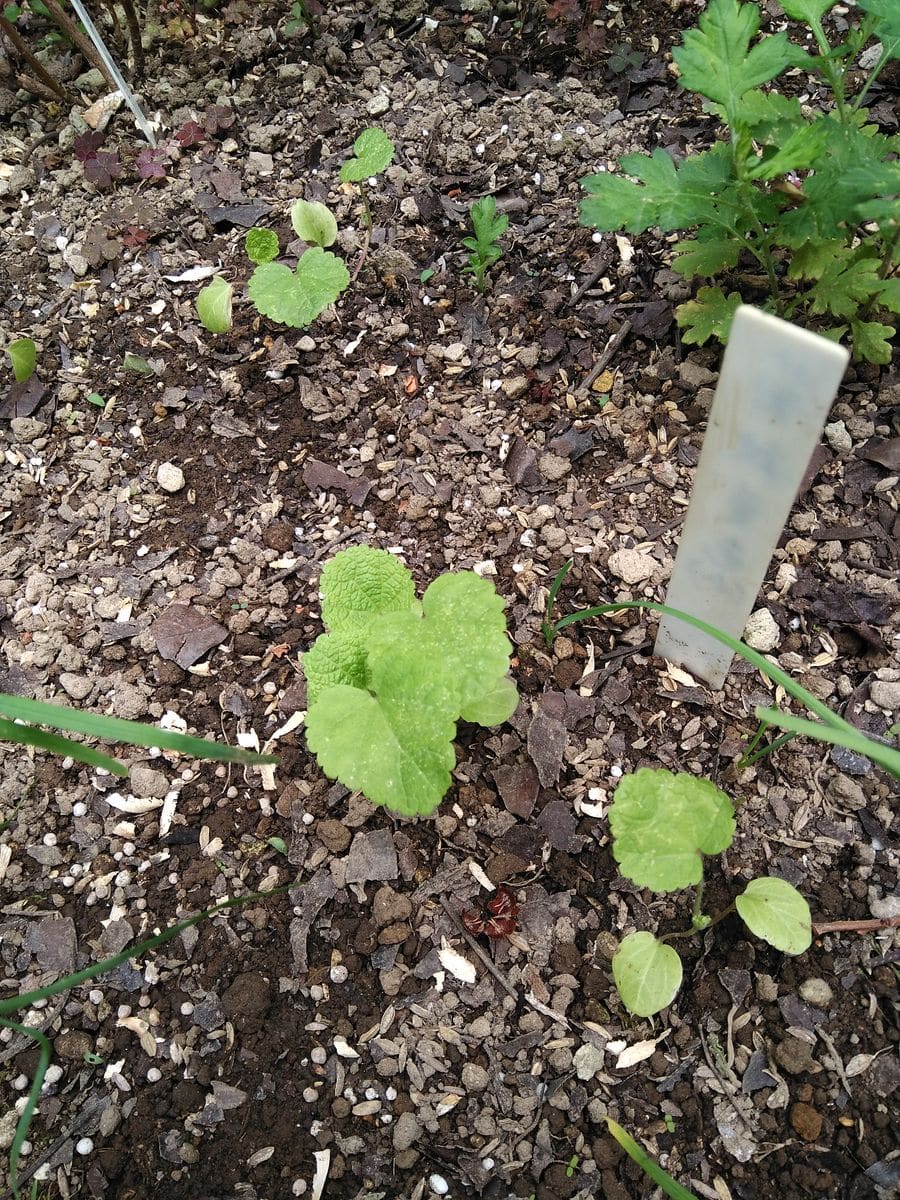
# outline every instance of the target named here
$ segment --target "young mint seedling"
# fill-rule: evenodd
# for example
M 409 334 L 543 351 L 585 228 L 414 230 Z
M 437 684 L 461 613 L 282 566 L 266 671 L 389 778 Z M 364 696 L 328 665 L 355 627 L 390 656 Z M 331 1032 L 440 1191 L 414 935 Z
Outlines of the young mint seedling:
M 278 253 L 277 235 L 268 229 L 251 229 L 246 236 L 246 248 L 249 256 L 257 265 L 250 279 L 248 287 L 250 298 L 260 314 L 296 328 L 306 328 L 329 306 L 336 301 L 351 281 L 349 273 L 341 258 L 321 247 L 334 241 L 337 235 L 336 222 L 325 205 L 300 200 L 291 207 L 291 219 L 295 230 L 304 240 L 313 244 L 302 255 L 294 272 L 285 264 L 272 261 Z
M 730 137 L 676 165 L 665 151 L 628 155 L 619 162 L 623 175 L 603 173 L 582 180 L 590 195 L 581 203 L 582 222 L 602 230 L 638 233 L 655 226 L 665 232 L 697 228 L 696 237 L 677 242 L 673 267 L 687 278 L 715 276 L 753 266 L 766 274 L 770 309 L 782 317 L 820 318 L 826 335 L 836 339 L 850 332 L 855 357 L 882 364 L 891 362 L 892 315 L 900 311 L 900 281 L 896 277 L 900 254 L 900 138 L 882 135 L 868 122 L 863 100 L 887 62 L 900 56 L 900 33 L 895 6 L 884 0 L 861 0 L 862 17 L 839 44 L 831 44 L 821 22 L 835 0 L 787 0 L 782 6 L 789 17 L 809 25 L 815 55 L 790 42 L 783 31 L 757 40 L 761 19 L 758 5 L 737 0 L 712 0 L 674 54 L 682 86 L 705 97 Z M 676 311 L 684 341 L 701 344 L 712 336 L 726 341 L 740 294 L 710 284 Z M 818 76 L 831 94 L 831 107 L 812 114 L 796 99 L 762 88 L 793 67 Z M 857 75 L 860 52 L 873 39 L 878 44 L 867 77 L 852 102 L 847 98 L 848 81 Z
M 710 928 L 736 909 L 751 931 L 785 954 L 802 954 L 811 944 L 811 918 L 807 902 L 790 884 L 776 877 L 754 878 L 734 903 L 713 918 L 702 913 L 702 857 L 726 850 L 733 840 L 735 825 L 731 801 L 710 780 L 643 767 L 620 782 L 609 815 L 613 839 L 612 853 L 624 876 L 640 886 L 661 894 L 694 885 L 696 889 L 691 929 L 694 933 Z M 622 1001 L 631 1012 L 646 1018 L 671 1004 L 682 982 L 682 965 L 676 951 L 666 943 L 669 935 L 659 938 L 644 930 L 625 936 L 612 961 L 613 976 Z
M 488 268 L 502 257 L 503 251 L 499 243 L 499 239 L 507 229 L 509 220 L 506 215 L 496 216 L 496 201 L 493 196 L 487 196 L 474 202 L 469 210 L 475 236 L 462 238 L 462 243 L 470 251 L 464 271 L 472 274 L 477 290 L 483 294 L 485 287 L 485 275 Z
M 416 601 L 411 573 L 389 553 L 363 545 L 339 553 L 324 568 L 321 581 L 323 622 L 328 629 L 303 657 L 303 668 L 308 684 L 307 741 L 325 774 L 366 795 L 371 802 L 403 815 L 431 814 L 449 789 L 455 758 L 453 744 L 458 719 L 491 726 L 510 718 L 519 698 L 508 673 L 510 650 L 501 598 L 490 583 L 471 571 L 442 575 L 427 588 L 421 601 Z

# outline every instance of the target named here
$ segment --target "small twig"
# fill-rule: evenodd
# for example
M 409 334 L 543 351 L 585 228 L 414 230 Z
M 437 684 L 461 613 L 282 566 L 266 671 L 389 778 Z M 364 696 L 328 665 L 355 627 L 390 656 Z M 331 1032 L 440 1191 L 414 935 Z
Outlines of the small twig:
M 884 929 L 900 927 L 900 917 L 895 916 L 876 919 L 869 919 L 856 921 L 852 920 L 816 923 L 812 923 L 812 931 L 815 936 L 820 936 L 826 933 L 837 932 L 849 932 L 866 933 Z
M 518 1002 L 521 998 L 520 994 L 512 986 L 474 939 L 463 926 L 457 915 L 452 909 L 444 897 L 440 897 L 440 902 L 445 911 L 450 918 L 458 932 L 466 941 L 488 970 L 507 992 L 512 997 Z
M 879 577 L 892 580 L 896 579 L 896 572 L 888 569 L 882 568 L 853 557 L 848 556 L 845 560 L 848 565 L 852 567 L 875 575 Z
M 100 71 L 110 88 L 117 92 L 118 86 L 90 41 L 82 32 L 55 0 L 45 0 L 46 7 L 51 17 L 60 29 L 78 49 L 91 66 Z
M 580 382 L 575 389 L 575 394 L 588 390 L 604 369 L 630 333 L 632 328 L 632 323 L 630 319 L 626 319 L 621 326 L 609 339 L 599 358 L 592 369 Z
M 10 21 L 0 11 L 0 28 L 19 54 L 30 66 L 38 80 L 53 94 L 64 100 L 69 99 L 68 94 L 60 82 L 49 73 L 31 51 L 27 44 Z

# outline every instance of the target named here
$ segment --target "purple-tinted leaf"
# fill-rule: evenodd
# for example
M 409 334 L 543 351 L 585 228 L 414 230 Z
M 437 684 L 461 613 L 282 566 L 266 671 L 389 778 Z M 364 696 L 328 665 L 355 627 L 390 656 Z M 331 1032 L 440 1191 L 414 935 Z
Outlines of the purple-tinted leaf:
M 99 187 L 105 187 L 110 186 L 113 180 L 122 174 L 122 166 L 115 151 L 98 151 L 94 156 L 85 160 L 83 168 L 85 178 Z
M 230 128 L 234 122 L 234 112 L 228 105 L 209 105 L 204 112 L 202 120 L 202 126 L 208 134 L 213 135 L 221 130 Z
M 90 132 L 75 138 L 73 147 L 76 158 L 83 163 L 96 157 L 99 148 L 103 145 L 105 138 L 102 132 Z
M 206 139 L 207 133 L 201 125 L 195 121 L 191 120 L 184 123 L 175 133 L 175 139 L 182 148 L 186 148 L 203 143 Z
M 148 147 L 140 152 L 135 161 L 135 168 L 140 178 L 147 180 L 165 178 L 167 173 L 165 158 L 165 149 L 161 147 L 152 148 Z

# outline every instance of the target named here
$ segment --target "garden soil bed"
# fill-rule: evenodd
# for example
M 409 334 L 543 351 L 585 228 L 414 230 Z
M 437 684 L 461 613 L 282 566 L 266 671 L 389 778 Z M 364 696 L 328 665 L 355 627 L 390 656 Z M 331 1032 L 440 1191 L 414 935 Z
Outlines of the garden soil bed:
M 187 41 L 156 40 L 140 95 L 166 135 L 219 104 L 216 133 L 184 151 L 155 186 L 125 173 L 103 192 L 84 180 L 65 113 L 2 89 L 0 335 L 39 342 L 38 378 L 0 395 L 0 690 L 152 722 L 174 713 L 194 732 L 231 741 L 251 732 L 280 756 L 274 775 L 131 751 L 128 781 L 21 750 L 0 749 L 2 997 L 52 981 L 226 896 L 289 885 L 291 890 L 217 917 L 30 1014 L 52 1040 L 54 1063 L 22 1166 L 39 1169 L 44 1196 L 125 1200 L 274 1200 L 312 1194 L 318 1161 L 328 1197 L 647 1197 L 654 1189 L 605 1131 L 611 1114 L 700 1197 L 881 1197 L 897 1184 L 896 931 L 824 933 L 796 960 L 750 940 L 736 919 L 682 944 L 686 984 L 655 1022 L 629 1017 L 612 987 L 610 957 L 626 931 L 684 928 L 690 900 L 651 897 L 617 875 L 604 814 L 619 777 L 644 764 L 707 774 L 740 803 L 736 844 L 709 867 L 709 908 L 723 908 L 753 874 L 782 874 L 808 897 L 816 923 L 897 916 L 895 789 L 867 760 L 800 739 L 748 770 L 735 767 L 756 704 L 775 698 L 762 676 L 738 663 L 718 694 L 652 656 L 653 622 L 633 615 L 574 626 L 548 651 L 539 632 L 549 583 L 570 557 L 561 611 L 611 599 L 665 596 L 721 352 L 680 346 L 672 306 L 690 293 L 668 266 L 664 239 L 597 237 L 577 222 L 578 180 L 631 150 L 708 144 L 714 125 L 675 85 L 668 54 L 696 10 L 654 3 L 609 11 L 606 50 L 590 63 L 524 11 L 524 26 L 488 5 L 331 5 L 316 39 L 284 36 L 285 6 L 232 4 Z M 319 568 L 338 547 L 364 542 L 400 553 L 421 588 L 444 569 L 478 569 L 505 596 L 522 703 L 508 726 L 459 730 L 454 787 L 433 820 L 396 819 L 323 777 L 303 744 L 300 654 L 318 634 Z M 890 369 L 851 367 L 758 600 L 777 626 L 775 657 L 806 686 L 874 735 L 897 729 L 898 378 Z M 351 273 L 363 259 L 357 196 L 337 183 L 340 164 L 365 125 L 380 124 L 397 143 L 396 161 L 372 189 L 374 232 L 358 277 L 334 310 L 301 334 L 261 321 L 241 299 L 231 334 L 213 338 L 196 321 L 192 267 L 215 266 L 244 291 L 244 228 L 265 223 L 290 244 L 289 204 L 301 194 L 332 205 Z M 461 273 L 466 208 L 486 193 L 511 220 L 484 298 Z M 519 932 L 510 940 L 466 939 L 459 914 L 483 903 L 482 872 L 520 900 Z M 37 1053 L 15 1034 L 0 1042 L 0 1145 L 6 1147 Z M 461 983 L 437 959 L 444 938 L 477 966 L 475 984 Z M 614 75 L 606 52 L 623 42 L 643 60 Z M 107 131 L 107 147 L 131 145 L 130 121 L 120 112 Z M 123 371 L 125 354 L 144 358 L 148 374 Z

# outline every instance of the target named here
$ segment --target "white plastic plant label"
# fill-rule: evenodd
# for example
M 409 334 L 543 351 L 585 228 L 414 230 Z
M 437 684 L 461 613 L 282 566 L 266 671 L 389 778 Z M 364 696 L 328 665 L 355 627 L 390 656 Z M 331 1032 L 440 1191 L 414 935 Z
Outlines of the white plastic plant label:
M 834 342 L 746 305 L 737 309 L 724 358 L 666 604 L 697 617 L 740 639 L 848 362 L 848 351 Z M 662 617 L 654 652 L 690 671 L 716 689 L 723 684 L 733 653 L 713 638 L 675 618 Z

